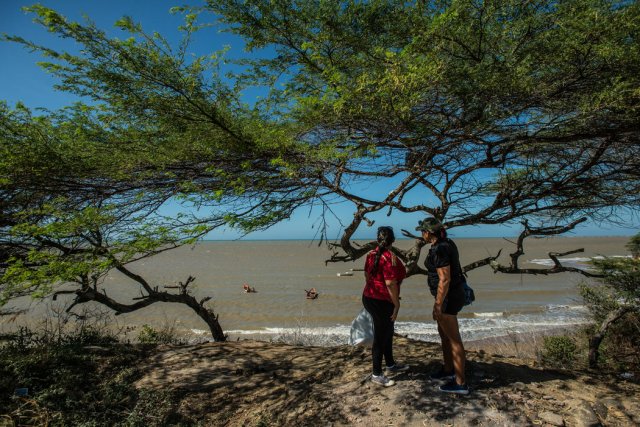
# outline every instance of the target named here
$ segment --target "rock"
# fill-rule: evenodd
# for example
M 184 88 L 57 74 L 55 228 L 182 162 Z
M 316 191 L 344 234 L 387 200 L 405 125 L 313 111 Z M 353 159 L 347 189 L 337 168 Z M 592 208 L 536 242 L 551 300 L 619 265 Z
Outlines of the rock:
M 530 399 L 525 401 L 525 405 L 529 407 L 530 408 L 536 408 L 537 406 L 537 401 L 533 399 Z
M 623 404 L 626 410 L 627 415 L 638 425 L 640 425 L 640 405 L 637 401 L 633 401 L 625 400 Z
M 601 426 L 600 421 L 596 414 L 591 407 L 588 402 L 583 400 L 578 402 L 574 407 L 572 404 L 574 423 L 575 427 L 596 427 Z
M 515 393 L 511 394 L 507 394 L 506 396 L 514 403 L 519 403 L 524 401 L 524 397 L 521 394 Z
M 519 391 L 523 391 L 527 389 L 527 386 L 522 382 L 516 382 L 512 384 L 512 389 L 515 390 Z
M 602 419 L 606 419 L 608 415 L 608 410 L 606 406 L 599 400 L 598 400 L 593 404 L 593 408 L 597 415 Z
M 543 421 L 554 426 L 564 426 L 564 420 L 562 416 L 551 412 L 545 411 L 538 413 L 538 418 L 539 418 Z
M 622 409 L 622 405 L 620 401 L 617 399 L 613 397 L 606 397 L 601 400 L 601 401 L 606 407 L 610 409 L 613 408 L 618 409 Z

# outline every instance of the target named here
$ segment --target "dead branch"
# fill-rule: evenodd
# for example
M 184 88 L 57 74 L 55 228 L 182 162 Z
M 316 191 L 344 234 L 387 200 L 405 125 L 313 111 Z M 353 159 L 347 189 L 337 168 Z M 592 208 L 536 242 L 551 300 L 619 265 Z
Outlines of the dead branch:
M 502 249 L 500 249 L 496 255 L 485 258 L 466 265 L 466 266 L 462 267 L 464 273 L 466 274 L 467 272 L 486 265 L 491 265 L 500 255 L 502 251 Z
M 526 220 L 522 222 L 524 229 L 520 234 L 516 242 L 516 251 L 510 254 L 511 263 L 508 267 L 500 264 L 495 261 L 499 254 L 489 263 L 495 272 L 510 274 L 520 274 L 543 275 L 555 274 L 565 272 L 572 272 L 581 274 L 587 277 L 603 277 L 603 275 L 589 272 L 589 271 L 577 268 L 563 266 L 558 257 L 576 253 L 584 252 L 583 248 L 568 251 L 563 253 L 553 252 L 547 254 L 554 264 L 552 268 L 519 268 L 519 258 L 525 254 L 524 249 L 524 240 L 530 236 L 544 236 L 561 234 L 575 228 L 578 224 L 587 220 L 587 218 L 581 218 L 565 226 L 558 226 L 538 228 L 531 228 Z
M 371 210 L 359 205 L 358 209 L 354 215 L 354 219 L 350 225 L 346 227 L 342 236 L 339 244 L 333 243 L 329 244 L 329 248 L 340 248 L 346 253 L 343 255 L 339 255 L 337 251 L 334 251 L 329 259 L 325 261 L 325 265 L 331 262 L 343 262 L 354 261 L 360 258 L 377 246 L 377 242 L 370 242 L 364 245 L 356 247 L 351 243 L 351 238 L 363 220 L 369 225 L 374 224 L 364 215 Z
M 114 311 L 116 315 L 132 312 L 148 306 L 158 302 L 163 302 L 185 304 L 196 312 L 196 314 L 206 322 L 210 330 L 215 341 L 225 341 L 226 337 L 218 321 L 218 316 L 211 310 L 203 305 L 212 298 L 207 296 L 199 301 L 188 292 L 188 286 L 196 280 L 193 276 L 189 276 L 185 282 L 181 282 L 176 286 L 166 286 L 163 288 L 175 289 L 179 289 L 178 293 L 172 293 L 165 291 L 160 291 L 158 286 L 151 286 L 148 284 L 144 287 L 147 292 L 147 295 L 141 292 L 141 297 L 131 298 L 136 303 L 130 304 L 123 304 L 108 296 L 105 290 L 99 291 L 90 287 L 85 287 L 74 292 L 77 295 L 66 311 L 69 312 L 77 305 L 91 301 L 97 302 L 108 307 Z M 117 268 L 121 271 L 126 269 L 129 274 L 125 273 L 128 277 L 141 277 L 128 271 L 126 267 L 122 265 Z

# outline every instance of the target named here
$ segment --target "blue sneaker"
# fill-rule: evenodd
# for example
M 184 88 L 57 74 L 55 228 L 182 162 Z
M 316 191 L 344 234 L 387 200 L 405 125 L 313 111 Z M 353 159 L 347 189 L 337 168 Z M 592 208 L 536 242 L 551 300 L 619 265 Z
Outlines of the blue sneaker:
M 468 387 L 466 384 L 460 385 L 454 381 L 444 385 L 443 385 L 439 387 L 439 391 L 446 393 L 458 394 L 463 395 L 468 395 L 470 392 Z

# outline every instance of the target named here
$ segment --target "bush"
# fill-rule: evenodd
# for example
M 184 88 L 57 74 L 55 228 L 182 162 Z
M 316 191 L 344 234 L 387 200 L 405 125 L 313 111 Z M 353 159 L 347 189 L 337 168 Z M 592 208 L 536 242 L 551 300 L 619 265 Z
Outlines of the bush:
M 634 372 L 640 375 L 640 315 L 636 313 L 629 313 L 622 319 L 611 326 L 601 345 L 599 363 L 600 368 L 611 370 L 618 372 Z
M 35 331 L 28 328 L 21 328 L 0 350 L 0 420 L 7 420 L 8 425 L 76 425 L 80 426 L 113 425 L 123 420 L 133 410 L 139 395 L 133 384 L 139 376 L 137 362 L 141 357 L 141 353 L 133 347 L 116 344 L 114 336 L 101 334 L 97 329 L 83 327 L 73 332 L 69 329 L 53 335 L 49 329 Z M 17 398 L 12 397 L 16 388 L 26 388 L 29 396 Z M 100 343 L 101 347 L 86 347 Z
M 572 366 L 576 359 L 577 351 L 577 346 L 571 337 L 565 336 L 550 336 L 544 338 L 543 348 L 540 353 L 540 361 L 542 365 L 555 368 L 568 368 Z
M 141 328 L 138 339 L 141 344 L 181 344 L 182 340 L 178 336 L 173 326 L 165 326 L 158 330 L 145 323 Z
M 631 239 L 627 247 L 633 254 L 635 258 L 606 258 L 592 262 L 602 276 L 598 282 L 584 282 L 580 287 L 580 293 L 586 306 L 589 310 L 595 324 L 590 339 L 589 365 L 594 368 L 599 364 L 615 370 L 623 370 L 640 371 L 640 318 L 640 260 L 637 256 L 640 249 L 640 233 Z
M 125 425 L 133 427 L 145 427 L 166 426 L 169 420 L 176 410 L 175 406 L 173 393 L 169 390 L 161 390 L 141 389 L 138 394 L 138 398 L 135 406 L 128 416 L 124 423 Z

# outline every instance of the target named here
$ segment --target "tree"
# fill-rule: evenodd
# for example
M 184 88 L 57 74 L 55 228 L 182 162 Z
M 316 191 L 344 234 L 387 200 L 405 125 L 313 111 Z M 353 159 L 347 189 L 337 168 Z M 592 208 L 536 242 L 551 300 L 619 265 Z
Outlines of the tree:
M 350 239 L 375 213 L 429 214 L 441 219 L 449 227 L 522 221 L 524 228 L 510 267 L 501 266 L 489 258 L 469 267 L 491 264 L 500 272 L 521 273 L 517 263 L 525 236 L 558 234 L 570 230 L 586 218 L 611 222 L 621 213 L 637 212 L 639 204 L 639 153 L 640 6 L 636 2 L 595 0 L 482 2 L 463 0 L 406 3 L 392 0 L 352 1 L 211 0 L 202 9 L 215 12 L 222 28 L 242 36 L 250 53 L 267 48 L 259 58 L 249 57 L 236 64 L 244 70 L 226 78 L 220 72 L 224 52 L 194 57 L 188 56 L 190 35 L 200 27 L 198 9 L 179 8 L 185 14 L 184 41 L 175 49 L 159 34 L 148 35 L 131 18 L 122 18 L 117 25 L 131 37 L 111 40 L 91 23 L 73 23 L 42 5 L 28 8 L 51 33 L 77 42 L 83 49 L 75 55 L 35 45 L 18 37 L 6 37 L 50 58 L 43 66 L 61 80 L 57 88 L 83 96 L 92 106 L 78 105 L 73 111 L 91 122 L 96 135 L 85 138 L 90 150 L 108 149 L 115 171 L 124 166 L 124 174 L 108 177 L 109 183 L 150 194 L 182 194 L 198 206 L 222 207 L 235 199 L 245 210 L 229 209 L 223 222 L 247 230 L 270 226 L 304 204 L 320 203 L 323 221 L 335 201 L 347 201 L 355 207 L 352 221 L 347 223 L 330 261 L 357 260 L 370 246 L 356 247 Z M 399 252 L 413 274 L 423 272 L 416 264 L 423 243 L 418 240 L 413 248 Z M 248 105 L 242 101 L 242 92 L 253 85 L 265 88 L 264 100 Z M 375 194 L 363 193 L 364 185 L 382 189 Z M 558 266 L 538 273 L 545 274 L 568 270 Z
M 599 284 L 591 284 L 585 283 L 581 285 L 580 291 L 586 305 L 589 309 L 597 327 L 590 339 L 589 346 L 589 365 L 593 368 L 597 367 L 599 359 L 599 350 L 602 342 L 615 326 L 627 324 L 627 329 L 633 331 L 625 339 L 631 341 L 632 354 L 637 356 L 640 343 L 637 339 L 638 321 L 638 315 L 640 315 L 640 262 L 637 257 L 620 259 L 614 258 L 593 261 L 595 265 L 604 275 Z M 640 237 L 640 233 L 630 239 L 630 248 Z M 616 346 L 622 348 L 620 337 L 616 341 Z
M 80 106 L 53 114 L 34 118 L 23 106 L 13 112 L 4 106 L 0 111 L 0 170 L 2 178 L 0 185 L 2 220 L 0 227 L 0 304 L 20 295 L 44 296 L 71 293 L 76 296 L 68 311 L 78 304 L 95 301 L 112 309 L 118 314 L 140 309 L 157 302 L 181 303 L 187 305 L 206 322 L 214 339 L 224 340 L 225 336 L 214 312 L 205 305 L 209 297 L 198 300 L 190 294 L 188 287 L 195 279 L 191 276 L 177 286 L 151 284 L 129 265 L 134 262 L 193 241 L 211 230 L 227 224 L 267 224 L 264 215 L 276 205 L 269 206 L 267 193 L 261 194 L 260 206 L 252 206 L 252 196 L 239 195 L 234 187 L 217 177 L 219 192 L 210 202 L 220 201 L 226 209 L 210 210 L 204 219 L 183 212 L 172 218 L 162 214 L 162 207 L 168 200 L 188 197 L 191 183 L 165 170 L 161 187 L 149 179 L 157 157 L 144 155 L 145 168 L 139 169 L 139 155 L 135 150 L 139 137 L 147 138 L 140 129 L 115 129 L 112 122 L 108 132 L 89 107 Z M 107 273 L 115 268 L 140 288 L 140 297 L 127 304 L 110 297 L 103 280 Z M 122 142 L 128 142 L 126 150 L 110 150 Z M 162 286 L 178 289 L 177 293 L 158 289 Z M 218 167 L 238 167 L 226 162 Z
M 189 294 L 187 286 L 195 280 L 191 276 L 177 286 L 178 293 L 171 293 L 144 279 L 128 265 L 135 261 L 195 240 L 213 229 L 224 226 L 235 227 L 245 232 L 266 227 L 286 216 L 305 198 L 306 189 L 286 179 L 272 180 L 279 168 L 265 152 L 261 142 L 248 137 L 244 140 L 234 134 L 243 132 L 239 123 L 234 131 L 225 127 L 220 117 L 230 112 L 221 112 L 217 100 L 197 99 L 168 90 L 168 95 L 149 90 L 147 99 L 132 96 L 138 103 L 129 103 L 116 95 L 111 104 L 93 105 L 78 104 L 57 112 L 45 112 L 35 117 L 24 105 L 12 110 L 5 105 L 0 106 L 0 185 L 2 220 L 0 227 L 0 264 L 2 303 L 13 297 L 28 294 L 42 297 L 58 290 L 61 285 L 74 284 L 75 301 L 69 308 L 88 301 L 97 301 L 120 313 L 140 309 L 159 301 L 182 303 L 191 308 L 207 323 L 216 341 L 225 338 L 216 316 L 205 304 L 209 298 L 198 300 Z M 124 274 L 142 289 L 137 302 L 126 304 L 109 297 L 103 283 L 104 276 L 113 268 Z M 207 209 L 200 217 L 184 212 L 173 218 L 162 214 L 162 208 L 169 201 L 182 202 L 185 208 Z M 103 71 L 125 95 L 124 75 Z M 172 74 L 179 63 L 156 57 L 159 62 L 169 62 L 158 73 Z M 181 115 L 195 111 L 200 116 L 188 118 L 186 126 Z M 198 139 L 199 147 L 190 146 L 194 137 Z M 146 74 L 142 77 L 154 82 L 154 77 Z M 166 112 L 160 118 L 153 110 Z M 199 194 L 202 188 L 207 188 L 207 194 Z M 190 197 L 199 193 L 197 201 Z
M 449 228 L 465 225 L 506 223 L 521 220 L 538 223 L 543 230 L 567 231 L 586 214 L 593 219 L 611 219 L 624 208 L 638 209 L 639 110 L 638 95 L 640 63 L 638 36 L 640 7 L 636 2 L 584 0 L 524 2 L 516 1 L 485 2 L 469 1 L 401 2 L 394 1 L 346 2 L 208 1 L 208 5 L 233 32 L 244 37 L 250 50 L 273 45 L 278 55 L 272 59 L 247 60 L 257 81 L 267 83 L 286 73 L 285 87 L 270 98 L 291 119 L 307 126 L 301 138 L 317 155 L 287 165 L 298 173 L 316 177 L 318 184 L 354 204 L 354 219 L 345 228 L 338 248 L 345 254 L 334 253 L 330 261 L 356 260 L 369 249 L 353 247 L 349 239 L 363 222 L 371 225 L 370 215 L 379 211 L 420 212 L 443 219 Z M 373 181 L 382 194 L 363 197 L 359 183 Z M 414 273 L 418 245 L 403 255 Z

